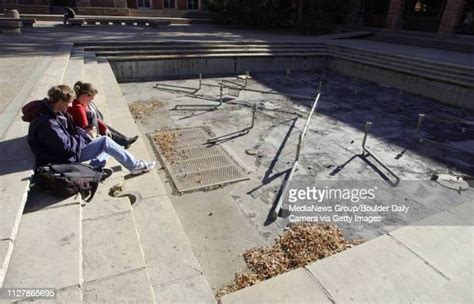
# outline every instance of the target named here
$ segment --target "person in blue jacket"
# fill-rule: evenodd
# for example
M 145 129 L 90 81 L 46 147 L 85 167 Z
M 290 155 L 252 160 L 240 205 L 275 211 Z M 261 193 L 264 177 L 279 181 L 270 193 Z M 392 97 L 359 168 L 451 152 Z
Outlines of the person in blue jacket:
M 74 92 L 68 85 L 58 85 L 49 89 L 48 94 L 48 98 L 37 102 L 36 116 L 30 119 L 30 123 L 28 135 L 28 143 L 36 159 L 38 167 L 50 163 L 70 163 L 90 161 L 90 165 L 97 168 L 101 168 L 105 167 L 106 160 L 109 155 L 113 157 L 133 174 L 139 174 L 147 172 L 151 170 L 155 167 L 155 162 L 138 160 L 131 154 L 126 151 L 109 137 L 105 136 L 94 138 L 88 133 L 75 125 L 67 110 L 74 98 Z

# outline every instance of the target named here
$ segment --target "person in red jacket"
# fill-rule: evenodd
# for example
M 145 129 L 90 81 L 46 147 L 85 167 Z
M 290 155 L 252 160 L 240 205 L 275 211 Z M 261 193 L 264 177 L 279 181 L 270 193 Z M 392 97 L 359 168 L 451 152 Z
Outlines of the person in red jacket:
M 72 116 L 76 125 L 86 130 L 91 137 L 95 138 L 98 134 L 111 137 L 115 142 L 127 149 L 139 138 L 137 136 L 129 138 L 106 124 L 103 120 L 103 116 L 93 102 L 94 97 L 98 94 L 98 91 L 92 84 L 79 81 L 74 85 L 74 90 L 76 94 L 76 98 L 73 102 L 72 106 L 68 109 L 68 113 Z

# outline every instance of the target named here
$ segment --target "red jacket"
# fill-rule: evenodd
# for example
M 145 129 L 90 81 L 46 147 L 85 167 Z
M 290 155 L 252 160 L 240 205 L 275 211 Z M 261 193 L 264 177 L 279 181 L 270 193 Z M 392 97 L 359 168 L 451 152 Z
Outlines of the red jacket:
M 88 128 L 91 124 L 92 123 L 88 121 L 86 113 L 89 110 L 78 101 L 79 100 L 74 100 L 72 106 L 68 108 L 68 112 L 73 118 L 73 119 L 77 126 L 84 129 Z M 102 120 L 98 119 L 98 125 L 99 129 L 98 131 L 100 135 L 106 135 L 107 130 L 107 126 L 106 125 Z

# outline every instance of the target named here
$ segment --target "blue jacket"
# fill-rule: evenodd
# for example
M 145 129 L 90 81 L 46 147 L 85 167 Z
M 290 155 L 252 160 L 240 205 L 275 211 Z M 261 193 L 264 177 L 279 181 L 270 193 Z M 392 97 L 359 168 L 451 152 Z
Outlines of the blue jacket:
M 30 123 L 28 135 L 28 143 L 32 151 L 36 158 L 37 165 L 40 166 L 50 163 L 68 163 L 79 162 L 81 151 L 91 140 L 85 131 L 75 126 L 71 117 L 66 113 L 61 113 L 55 114 L 48 103 L 45 100 L 42 105 L 43 107 L 39 116 Z

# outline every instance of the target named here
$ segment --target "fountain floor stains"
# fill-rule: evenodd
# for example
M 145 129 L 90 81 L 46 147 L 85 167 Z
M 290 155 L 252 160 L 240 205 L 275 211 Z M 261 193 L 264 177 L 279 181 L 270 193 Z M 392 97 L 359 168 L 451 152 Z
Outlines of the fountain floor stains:
M 382 186 L 382 199 L 407 202 L 412 209 L 406 216 L 390 215 L 384 225 L 355 225 L 342 222 L 338 224 L 349 238 L 371 239 L 395 228 L 449 209 L 474 198 L 473 187 L 460 193 L 429 181 L 434 174 L 448 174 L 466 176 L 474 176 L 474 113 L 443 105 L 433 100 L 399 91 L 395 89 L 333 73 L 327 73 L 317 111 L 310 124 L 301 155 L 299 168 L 290 188 L 336 185 L 349 188 Z M 313 99 L 295 100 L 284 96 L 241 91 L 237 98 L 235 92 L 224 89 L 223 105 L 217 108 L 205 107 L 188 110 L 174 110 L 176 105 L 201 104 L 218 105 L 219 87 L 204 86 L 195 96 L 188 91 L 173 91 L 154 88 L 157 82 L 120 84 L 127 102 L 159 100 L 165 105 L 143 121 L 137 122 L 143 135 L 158 129 L 206 127 L 218 136 L 241 130 L 250 124 L 252 117 L 252 105 L 257 104 L 257 114 L 254 127 L 246 135 L 234 137 L 221 143 L 252 171 L 250 179 L 210 191 L 202 191 L 170 196 L 208 280 L 214 291 L 233 280 L 234 273 L 246 267 L 241 254 L 250 247 L 270 245 L 289 222 L 288 217 L 269 222 L 268 216 L 284 178 L 294 161 L 298 138 L 310 109 Z M 283 73 L 254 73 L 248 87 L 254 89 L 315 97 L 322 72 L 292 72 L 289 78 Z M 367 146 L 402 179 L 401 183 L 390 191 L 384 170 L 369 158 L 361 157 L 365 122 L 370 120 L 373 124 L 368 136 Z M 198 88 L 198 79 L 163 81 L 159 83 Z M 420 112 L 426 115 L 420 130 L 423 142 L 417 140 L 415 130 Z M 237 81 L 235 77 L 203 79 L 205 83 L 217 84 L 223 79 Z M 168 181 L 168 191 L 173 194 L 172 183 Z M 161 169 L 162 179 L 169 179 Z

